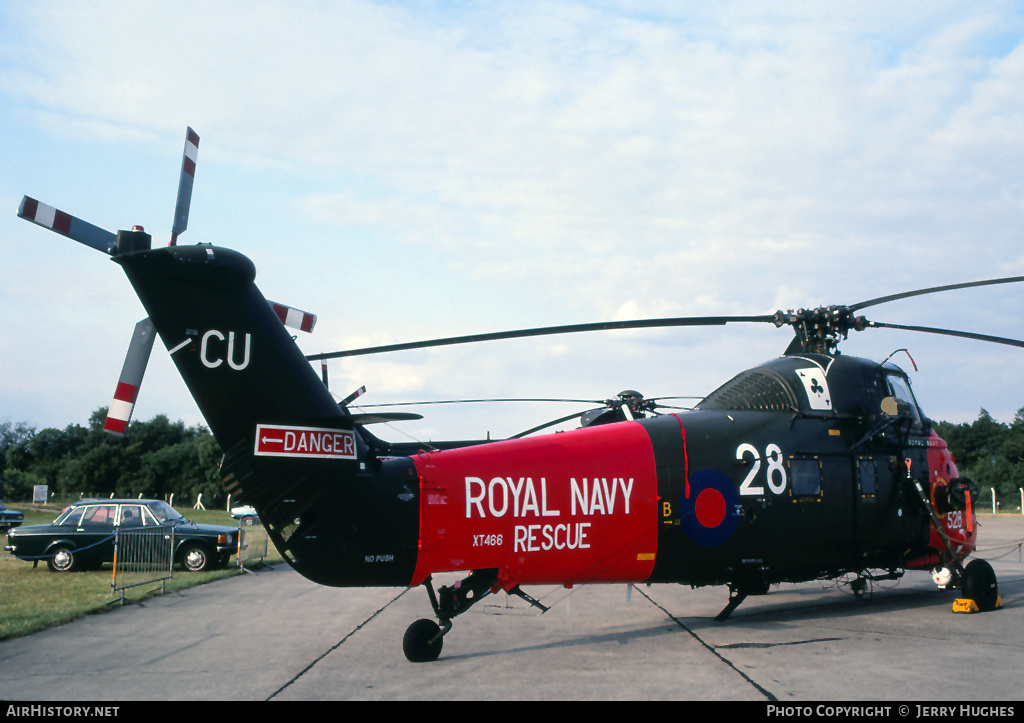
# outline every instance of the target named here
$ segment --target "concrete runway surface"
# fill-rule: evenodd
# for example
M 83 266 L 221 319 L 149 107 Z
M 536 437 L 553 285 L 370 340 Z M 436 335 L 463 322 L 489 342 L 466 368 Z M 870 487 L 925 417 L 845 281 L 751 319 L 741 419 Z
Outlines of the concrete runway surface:
M 492 594 L 456 620 L 437 662 L 409 664 L 402 653 L 403 631 L 417 618 L 432 616 L 425 589 L 340 589 L 317 586 L 283 566 L 158 597 L 0 644 L 0 699 L 25 701 L 252 700 L 736 700 L 790 703 L 813 701 L 1011 701 L 1024 699 L 1024 565 L 1021 561 L 1024 519 L 982 516 L 978 557 L 989 559 L 998 574 L 1003 610 L 969 615 L 950 612 L 955 594 L 937 590 L 926 573 L 909 573 L 900 581 L 879 584 L 862 600 L 828 582 L 775 586 L 769 595 L 748 598 L 724 624 L 712 620 L 727 602 L 727 589 L 659 585 L 631 588 L 621 585 L 526 589 L 551 609 L 543 615 L 518 598 Z

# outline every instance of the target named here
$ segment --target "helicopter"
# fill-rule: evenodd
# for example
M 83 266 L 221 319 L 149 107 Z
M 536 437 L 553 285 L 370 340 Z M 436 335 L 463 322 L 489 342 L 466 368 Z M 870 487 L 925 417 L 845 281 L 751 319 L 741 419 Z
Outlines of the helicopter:
M 312 331 L 316 316 L 266 299 L 255 283 L 256 265 L 240 252 L 213 244 L 178 245 L 187 224 L 200 136 L 188 127 L 170 243 L 157 247 L 142 226 L 112 233 L 25 195 L 18 216 L 98 250 L 120 265 L 148 314 L 134 333 L 105 426 L 112 434 L 124 434 L 156 335 L 160 338 L 224 453 L 220 470 L 225 488 L 239 504 L 252 505 L 284 560 L 300 574 L 322 585 L 425 587 L 434 616 L 414 621 L 404 633 L 403 651 L 410 662 L 436 661 L 455 618 L 489 595 L 503 591 L 546 611 L 523 587 L 612 583 L 726 586 L 729 598 L 716 620 L 725 621 L 749 595 L 765 595 L 773 584 L 852 576 L 851 588 L 860 596 L 873 581 L 898 579 L 908 571 L 930 571 L 939 587 L 957 591 L 970 609 L 988 612 L 1001 606 L 995 573 L 985 560 L 965 561 L 977 546 L 976 486 L 958 473 L 954 457 L 917 404 L 907 373 L 895 364 L 847 356 L 837 349 L 851 331 L 892 328 L 1024 347 L 1024 341 L 954 330 L 869 321 L 858 311 L 899 299 L 969 287 L 1021 282 L 1022 276 L 936 286 L 843 305 L 748 316 L 683 317 L 541 327 L 304 355 L 288 329 Z M 687 410 L 672 409 L 629 389 L 580 416 L 580 428 L 542 435 L 541 426 L 512 438 L 431 443 L 387 442 L 369 431 L 373 424 L 422 418 L 413 412 L 352 412 L 360 390 L 339 401 L 328 388 L 326 359 L 513 338 L 656 327 L 723 326 L 729 324 L 765 324 L 791 328 L 794 336 L 781 356 L 739 373 Z M 459 573 L 461 580 L 435 589 L 433 575 Z

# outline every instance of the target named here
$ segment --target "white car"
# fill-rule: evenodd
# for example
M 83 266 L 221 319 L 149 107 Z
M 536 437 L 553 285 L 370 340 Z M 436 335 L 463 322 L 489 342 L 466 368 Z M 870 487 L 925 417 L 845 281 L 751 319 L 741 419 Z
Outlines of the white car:
M 247 517 L 257 517 L 257 512 L 251 505 L 244 505 L 246 506 L 233 507 L 230 511 L 231 516 L 236 519 L 243 519 Z

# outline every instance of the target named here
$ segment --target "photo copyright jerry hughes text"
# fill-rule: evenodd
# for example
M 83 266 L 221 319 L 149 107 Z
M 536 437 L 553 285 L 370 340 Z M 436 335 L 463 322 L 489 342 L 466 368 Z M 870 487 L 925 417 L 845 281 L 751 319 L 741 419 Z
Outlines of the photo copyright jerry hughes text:
M 950 705 L 901 704 L 897 705 L 853 705 L 831 704 L 803 705 L 783 705 L 767 704 L 766 715 L 774 717 L 888 717 L 894 716 L 917 719 L 930 718 L 997 717 L 1016 717 L 1015 705 L 958 704 Z
M 120 706 L 33 704 L 4 704 L 4 711 L 5 717 L 44 717 L 77 718 L 100 717 L 118 717 Z

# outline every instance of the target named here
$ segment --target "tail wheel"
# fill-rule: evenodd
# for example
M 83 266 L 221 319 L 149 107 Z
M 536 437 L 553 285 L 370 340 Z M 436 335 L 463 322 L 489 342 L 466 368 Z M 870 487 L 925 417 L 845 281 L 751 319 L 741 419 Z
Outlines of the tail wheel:
M 47 562 L 50 570 L 54 572 L 67 572 L 72 571 L 75 567 L 76 560 L 73 552 L 68 546 L 58 546 L 52 550 Z
M 403 650 L 408 660 L 413 663 L 434 661 L 439 657 L 443 644 L 440 626 L 431 619 L 420 619 L 411 624 L 405 634 L 403 641 Z
M 997 580 L 994 570 L 986 560 L 976 559 L 969 563 L 965 568 L 961 583 L 961 590 L 964 597 L 973 600 L 981 611 L 990 611 L 996 608 L 998 596 Z

